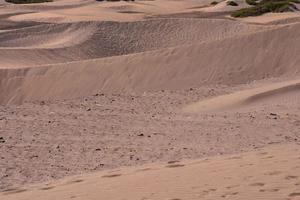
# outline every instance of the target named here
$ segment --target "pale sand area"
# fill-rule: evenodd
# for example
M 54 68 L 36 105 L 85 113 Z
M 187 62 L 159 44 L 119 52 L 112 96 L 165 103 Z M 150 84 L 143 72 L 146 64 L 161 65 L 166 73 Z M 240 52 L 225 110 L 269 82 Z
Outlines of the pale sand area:
M 273 146 L 257 151 L 247 153 L 228 156 L 220 156 L 207 159 L 188 161 L 171 161 L 167 164 L 148 165 L 139 167 L 129 168 L 123 168 L 112 171 L 106 171 L 80 176 L 72 177 L 56 182 L 50 182 L 46 184 L 37 185 L 26 188 L 17 188 L 0 194 L 1 199 L 6 200 L 28 200 L 43 199 L 47 200 L 60 199 L 78 199 L 83 200 L 88 199 L 92 200 L 101 199 L 130 199 L 134 200 L 147 199 L 159 200 L 164 199 L 174 200 L 177 199 L 243 199 L 247 200 L 258 199 L 273 199 L 275 200 L 298 199 L 300 195 L 300 159 L 299 155 L 300 149 L 300 144 L 296 145 L 285 145 Z
M 299 199 L 300 92 L 299 88 L 300 64 L 300 29 L 299 12 L 271 14 L 243 19 L 233 19 L 229 17 L 231 11 L 248 5 L 239 0 L 240 7 L 229 7 L 225 1 L 211 7 L 210 1 L 182 0 L 166 0 L 123 2 L 98 2 L 90 0 L 61 0 L 43 4 L 14 5 L 0 1 L 0 187 L 0 199 L 145 199 L 282 199 L 289 200 Z

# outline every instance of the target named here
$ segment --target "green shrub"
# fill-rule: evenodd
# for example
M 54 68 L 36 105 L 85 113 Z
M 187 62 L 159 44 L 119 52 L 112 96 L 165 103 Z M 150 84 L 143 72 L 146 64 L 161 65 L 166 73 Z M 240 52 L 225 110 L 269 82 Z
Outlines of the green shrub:
M 216 5 L 220 2 L 214 1 L 210 3 L 212 4 L 210 5 Z
M 227 5 L 234 6 L 238 6 L 238 4 L 234 1 L 227 1 Z
M 250 5 L 257 5 L 257 1 L 255 0 L 246 0 L 246 3 Z
M 262 1 L 258 3 L 254 6 L 249 8 L 245 8 L 235 11 L 230 15 L 233 17 L 240 17 L 257 16 L 261 15 L 265 13 L 274 12 L 274 13 L 285 12 L 296 10 L 297 10 L 297 7 L 295 5 L 291 4 L 300 0 L 262 0 Z
M 17 4 L 26 4 L 37 3 L 52 2 L 52 0 L 4 0 L 7 2 Z

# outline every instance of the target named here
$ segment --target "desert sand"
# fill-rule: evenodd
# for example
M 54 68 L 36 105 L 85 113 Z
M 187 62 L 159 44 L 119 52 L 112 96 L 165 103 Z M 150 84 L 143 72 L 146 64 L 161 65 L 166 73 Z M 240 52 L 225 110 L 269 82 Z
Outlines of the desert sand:
M 249 6 L 244 1 L 238 0 L 239 6 L 233 7 L 223 1 L 213 7 L 208 0 L 155 0 L 107 2 L 99 2 L 92 0 L 59 0 L 52 2 L 23 5 L 0 2 L 0 200 L 67 199 L 145 199 L 183 200 L 188 199 L 263 199 L 293 200 L 300 198 L 300 34 L 300 12 L 266 14 L 261 16 L 238 19 L 230 17 L 230 11 Z
M 15 189 L 6 191 L 0 195 L 0 197 L 7 200 L 12 199 L 16 200 L 23 199 L 71 199 L 162 199 L 250 199 L 297 199 L 300 195 L 299 189 L 300 181 L 299 145 L 279 145 L 253 152 L 228 156 L 220 156 L 199 160 L 171 161 L 165 164 L 146 165 L 138 167 L 122 168 L 112 171 L 106 171 L 80 176 L 70 177 L 54 183 L 50 182 L 40 185 L 32 185 L 26 189 Z

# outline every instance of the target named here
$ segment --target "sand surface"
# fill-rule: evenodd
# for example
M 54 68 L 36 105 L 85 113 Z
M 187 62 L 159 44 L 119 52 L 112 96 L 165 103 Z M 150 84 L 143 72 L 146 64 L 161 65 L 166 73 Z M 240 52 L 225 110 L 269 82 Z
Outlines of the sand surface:
M 173 200 L 196 199 L 264 199 L 292 200 L 300 198 L 300 162 L 299 158 L 300 126 L 300 12 L 272 14 L 242 19 L 232 19 L 229 15 L 231 11 L 248 6 L 244 1 L 240 0 L 237 7 L 228 6 L 225 0 L 213 7 L 208 0 L 164 0 L 124 2 L 99 2 L 91 0 L 59 0 L 49 3 L 26 5 L 15 5 L 0 1 L 0 199 L 28 200 L 43 199 L 164 199 Z
M 300 144 L 296 145 L 279 145 L 266 148 L 258 151 L 228 156 L 219 156 L 206 159 L 189 161 L 182 161 L 172 160 L 165 164 L 147 165 L 139 167 L 127 168 L 123 168 L 112 171 L 105 171 L 82 176 L 71 177 L 57 182 L 49 182 L 45 184 L 30 186 L 32 187 L 14 189 L 6 191 L 0 194 L 1 199 L 7 200 L 30 199 L 34 200 L 42 198 L 46 200 L 59 199 L 136 199 L 225 199 L 273 199 L 297 199 L 300 195 L 299 189 L 300 163 L 299 159 Z

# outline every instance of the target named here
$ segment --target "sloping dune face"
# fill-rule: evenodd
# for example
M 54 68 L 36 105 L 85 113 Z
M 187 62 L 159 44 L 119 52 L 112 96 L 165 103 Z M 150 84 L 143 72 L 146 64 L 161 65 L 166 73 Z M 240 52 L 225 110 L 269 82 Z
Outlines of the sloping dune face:
M 40 25 L 22 29 L 5 32 L 0 35 L 0 45 L 1 49 L 29 49 L 28 50 L 35 48 L 62 48 L 77 45 L 82 43 L 89 39 L 97 30 L 97 26 L 92 23 L 80 23 L 76 24 L 50 24 Z
M 213 112 L 230 110 L 243 108 L 248 107 L 258 107 L 258 104 L 263 104 L 272 105 L 276 99 L 276 104 L 280 103 L 284 104 L 288 102 L 290 103 L 294 100 L 295 101 L 299 101 L 298 97 L 300 89 L 300 80 L 294 80 L 292 81 L 282 82 L 269 85 L 252 89 L 237 92 L 202 101 L 186 106 L 183 110 L 185 112 L 197 113 L 202 112 Z
M 47 24 L 36 26 L 5 32 L 0 34 L 0 48 L 1 68 L 9 68 L 13 67 L 18 68 L 46 64 L 67 62 L 85 59 L 90 59 L 120 55 L 135 53 L 186 44 L 198 43 L 221 39 L 235 35 L 252 32 L 259 30 L 262 27 L 256 26 L 251 26 L 226 20 L 218 20 L 170 19 L 163 19 L 161 20 L 154 20 L 122 23 L 114 22 L 84 22 L 60 24 Z M 18 58 L 17 60 L 10 58 Z
M 109 58 L 105 58 L 75 62 L 71 62 L 34 68 L 20 69 L 1 69 L 1 91 L 7 95 L 1 95 L 1 103 L 19 103 L 25 100 L 42 99 L 70 98 L 92 94 L 100 90 L 107 91 L 144 91 L 166 89 L 179 89 L 208 84 L 226 84 L 231 85 L 240 84 L 269 77 L 277 77 L 290 74 L 291 75 L 299 74 L 299 59 L 300 46 L 295 44 L 300 44 L 300 23 L 292 24 L 251 34 L 246 34 L 207 42 L 164 49 Z M 131 48 L 142 44 L 128 40 Z M 162 47 L 165 41 L 159 39 Z M 6 89 L 11 87 L 15 85 L 14 89 Z M 85 50 L 85 57 L 89 54 Z M 149 38 L 155 34 L 149 34 Z M 119 45 L 110 44 L 114 47 Z M 45 49 L 44 51 L 54 51 Z M 43 55 L 39 52 L 38 56 Z

